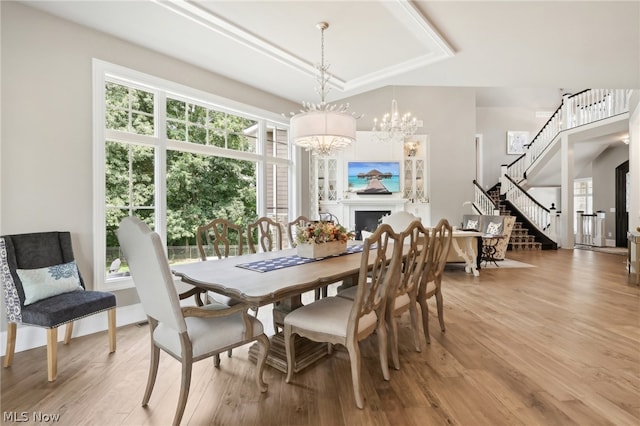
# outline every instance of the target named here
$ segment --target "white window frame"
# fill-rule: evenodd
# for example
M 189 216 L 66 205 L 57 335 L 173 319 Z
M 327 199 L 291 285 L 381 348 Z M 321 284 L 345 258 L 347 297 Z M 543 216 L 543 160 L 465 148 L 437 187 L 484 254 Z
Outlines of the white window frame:
M 93 65 L 93 211 L 94 284 L 96 289 L 110 291 L 134 287 L 130 276 L 106 279 L 105 180 L 105 140 L 124 141 L 157 148 L 156 153 L 155 186 L 155 230 L 166 244 L 166 151 L 170 149 L 199 154 L 216 155 L 224 157 L 256 162 L 257 215 L 265 215 L 266 195 L 264 191 L 265 165 L 274 163 L 287 166 L 289 170 L 289 190 L 298 188 L 296 184 L 300 171 L 298 158 L 301 154 L 299 149 L 295 149 L 289 143 L 288 159 L 266 156 L 264 146 L 266 139 L 267 125 L 274 125 L 282 129 L 289 130 L 289 124 L 281 115 L 209 93 L 167 80 L 94 58 Z M 222 148 L 169 140 L 166 136 L 166 95 L 181 100 L 201 102 L 212 106 L 217 110 L 231 114 L 247 117 L 258 122 L 258 138 L 256 142 L 256 152 L 233 151 Z M 154 93 L 154 136 L 141 135 L 106 129 L 105 116 L 105 85 L 107 81 L 121 82 L 126 85 Z M 293 213 L 297 212 L 299 193 L 289 192 L 289 211 Z

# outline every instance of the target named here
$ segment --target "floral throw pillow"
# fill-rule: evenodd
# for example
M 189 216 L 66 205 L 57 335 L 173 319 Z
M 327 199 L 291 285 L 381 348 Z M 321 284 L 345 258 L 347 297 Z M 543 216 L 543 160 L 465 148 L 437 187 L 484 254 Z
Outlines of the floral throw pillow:
M 56 295 L 77 290 L 84 290 L 80 283 L 78 269 L 75 260 L 67 263 L 36 269 L 17 269 L 16 271 L 22 284 L 25 295 L 25 306 Z
M 487 227 L 487 234 L 495 235 L 499 235 L 501 231 L 502 224 L 498 223 L 490 222 Z

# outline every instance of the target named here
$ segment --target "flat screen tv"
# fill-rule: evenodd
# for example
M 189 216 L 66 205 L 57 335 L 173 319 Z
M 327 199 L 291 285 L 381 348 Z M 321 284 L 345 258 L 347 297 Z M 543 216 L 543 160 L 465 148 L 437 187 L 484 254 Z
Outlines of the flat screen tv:
M 348 191 L 354 193 L 366 195 L 389 194 L 400 192 L 400 162 L 393 162 L 378 161 L 374 162 L 348 162 Z

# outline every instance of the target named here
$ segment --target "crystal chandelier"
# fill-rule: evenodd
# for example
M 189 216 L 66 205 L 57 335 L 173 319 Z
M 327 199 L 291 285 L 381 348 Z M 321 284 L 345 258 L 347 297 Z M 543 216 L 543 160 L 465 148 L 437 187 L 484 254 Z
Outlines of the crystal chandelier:
M 379 122 L 377 118 L 374 121 L 373 131 L 374 131 L 377 138 L 382 141 L 404 141 L 404 139 L 412 136 L 417 131 L 417 119 L 411 116 L 411 113 L 405 113 L 401 118 L 398 112 L 397 100 L 393 99 L 391 106 L 391 112 L 385 114 Z
M 302 104 L 304 108 L 297 114 L 291 113 L 290 130 L 290 135 L 296 145 L 303 147 L 314 155 L 323 156 L 328 156 L 333 154 L 338 150 L 348 146 L 356 139 L 356 117 L 348 112 L 349 104 L 326 104 L 325 97 L 329 90 L 328 82 L 330 78 L 328 71 L 329 65 L 324 64 L 324 32 L 330 25 L 325 22 L 321 22 L 316 25 L 321 31 L 321 63 L 315 65 L 319 72 L 317 79 L 319 86 L 315 90 L 320 96 L 320 104 L 315 104 L 304 102 Z

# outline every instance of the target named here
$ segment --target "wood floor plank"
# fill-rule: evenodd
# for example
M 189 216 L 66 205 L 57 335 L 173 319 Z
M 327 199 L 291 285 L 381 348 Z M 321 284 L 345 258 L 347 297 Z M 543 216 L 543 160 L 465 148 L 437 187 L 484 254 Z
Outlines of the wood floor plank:
M 343 347 L 293 377 L 292 384 L 285 383 L 283 374 L 269 367 L 264 370 L 269 392 L 260 394 L 255 385 L 255 365 L 248 360 L 248 346 L 234 349 L 232 359 L 223 354 L 219 370 L 209 359 L 194 364 L 190 393 L 182 425 L 426 425 L 640 425 L 640 287 L 629 282 L 623 256 L 580 250 L 509 252 L 506 257 L 535 266 L 527 268 L 482 268 L 479 278 L 466 273 L 459 265 L 448 266 L 443 279 L 444 313 L 447 332 L 439 331 L 435 303 L 429 303 L 431 344 L 423 342 L 421 353 L 415 352 L 408 313 L 399 320 L 401 370 L 391 369 L 391 382 L 382 380 L 376 334 L 361 343 L 364 410 L 355 408 L 348 355 Z M 118 351 L 109 355 L 107 331 L 77 338 L 58 348 L 58 380 L 49 384 L 46 379 L 46 351 L 44 347 L 16 353 L 12 367 L 1 370 L 1 399 L 3 412 L 29 413 L 29 424 L 36 424 L 32 412 L 60 414 L 60 425 L 170 425 L 177 405 L 180 377 L 180 363 L 165 354 L 161 355 L 159 373 L 148 408 L 141 406 L 149 365 L 149 328 L 133 324 L 117 329 Z M 269 306 L 258 311 L 268 333 L 272 332 Z M 312 303 L 313 295 L 303 295 L 305 303 Z

